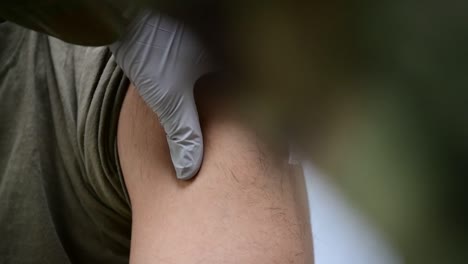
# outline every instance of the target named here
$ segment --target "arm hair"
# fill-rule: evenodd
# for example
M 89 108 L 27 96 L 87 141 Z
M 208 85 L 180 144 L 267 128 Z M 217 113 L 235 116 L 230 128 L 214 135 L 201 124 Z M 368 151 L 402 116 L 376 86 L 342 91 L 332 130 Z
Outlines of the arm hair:
M 158 122 L 156 115 L 147 107 L 134 88 L 130 86 L 121 111 L 118 130 L 118 146 L 121 165 L 132 206 L 132 234 L 130 264 L 155 263 L 185 264 L 190 263 L 258 264 L 263 263 L 312 263 L 312 252 L 311 237 L 306 209 L 297 202 L 298 187 L 289 167 L 276 156 L 252 131 L 236 118 L 235 111 L 231 111 L 223 99 L 202 95 L 198 103 L 205 143 L 205 153 L 204 162 L 198 175 L 192 182 L 177 181 L 170 159 L 164 132 Z

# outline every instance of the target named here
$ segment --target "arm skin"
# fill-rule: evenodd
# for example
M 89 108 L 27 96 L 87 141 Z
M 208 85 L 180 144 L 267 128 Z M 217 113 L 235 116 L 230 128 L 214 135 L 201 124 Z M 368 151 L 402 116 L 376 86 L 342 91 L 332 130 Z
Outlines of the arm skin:
M 144 103 L 132 85 L 128 91 L 121 111 L 118 130 L 118 146 L 121 165 L 132 205 L 132 234 L 130 264 L 159 263 L 180 264 L 203 263 L 245 264 L 278 263 L 313 263 L 311 237 L 306 208 L 297 201 L 296 193 L 301 193 L 287 163 L 279 161 L 257 137 L 236 118 L 235 112 L 230 111 L 226 100 L 219 97 L 203 94 L 197 99 L 205 141 L 205 156 L 203 165 L 196 179 L 189 182 L 177 181 L 171 163 L 164 133 L 155 115 Z

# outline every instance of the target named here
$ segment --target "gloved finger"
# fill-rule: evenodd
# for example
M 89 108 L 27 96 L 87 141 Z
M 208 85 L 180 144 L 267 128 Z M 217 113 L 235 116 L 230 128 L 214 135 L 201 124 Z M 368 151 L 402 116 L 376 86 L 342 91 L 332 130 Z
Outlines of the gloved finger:
M 197 111 L 192 89 L 188 89 L 185 93 L 174 98 L 175 102 L 169 105 L 174 107 L 167 108 L 163 111 L 157 113 L 166 132 L 168 144 L 172 161 L 176 172 L 177 178 L 183 180 L 188 180 L 194 177 L 199 170 L 203 159 L 203 138 L 201 130 Z
M 196 175 L 200 167 L 203 156 L 203 141 L 198 116 L 193 97 L 193 88 L 196 80 L 204 74 L 214 70 L 214 65 L 195 35 L 188 30 L 184 24 L 165 16 L 144 11 L 135 19 L 122 39 L 110 45 L 110 49 L 114 55 L 117 62 L 135 85 L 139 93 L 145 101 L 158 116 L 166 132 L 172 161 L 179 179 L 189 179 Z

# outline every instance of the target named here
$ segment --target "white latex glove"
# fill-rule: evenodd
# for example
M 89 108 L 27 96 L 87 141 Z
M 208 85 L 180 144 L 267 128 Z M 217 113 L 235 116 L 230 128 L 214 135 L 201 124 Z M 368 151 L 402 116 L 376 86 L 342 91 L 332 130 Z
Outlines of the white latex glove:
M 166 16 L 148 11 L 141 13 L 136 17 L 120 40 L 110 45 L 110 49 L 114 56 L 117 63 L 136 87 L 139 93 L 144 100 L 158 116 L 161 123 L 165 130 L 172 160 L 178 179 L 188 180 L 198 173 L 203 157 L 203 140 L 197 111 L 193 95 L 193 88 L 197 79 L 211 70 L 211 65 L 208 61 L 204 48 L 192 33 L 187 29 L 185 25 Z

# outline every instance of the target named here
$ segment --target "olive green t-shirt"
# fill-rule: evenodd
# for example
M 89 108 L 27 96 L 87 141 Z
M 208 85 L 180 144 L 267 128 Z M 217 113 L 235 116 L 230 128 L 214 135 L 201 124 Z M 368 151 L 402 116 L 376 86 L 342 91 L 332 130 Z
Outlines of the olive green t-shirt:
M 116 145 L 116 130 L 120 107 L 129 84 L 123 73 L 116 65 L 109 51 L 102 47 L 94 48 L 70 45 L 51 37 L 6 22 L 0 24 L 0 263 L 47 263 L 56 264 L 79 263 L 128 263 L 130 240 L 131 215 L 129 202 L 119 167 Z

